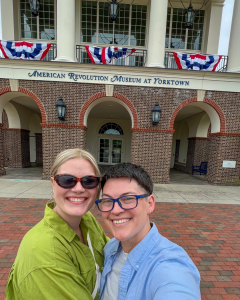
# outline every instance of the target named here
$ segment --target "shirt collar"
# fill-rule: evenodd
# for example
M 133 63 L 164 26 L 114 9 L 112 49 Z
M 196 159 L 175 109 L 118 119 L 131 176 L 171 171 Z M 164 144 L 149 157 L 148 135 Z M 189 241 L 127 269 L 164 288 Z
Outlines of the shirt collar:
M 153 222 L 150 224 L 152 225 L 151 229 L 148 233 L 142 240 L 142 241 L 133 248 L 129 254 L 128 257 L 129 260 L 135 270 L 139 270 L 138 269 L 148 256 L 151 251 L 159 241 L 160 237 L 160 235 L 157 228 Z
M 159 233 L 157 228 L 153 222 L 151 222 L 152 227 L 151 228 L 147 235 L 143 238 L 141 242 L 132 249 L 128 256 L 128 259 L 134 269 L 137 271 L 140 266 L 145 260 L 148 256 L 149 254 L 161 237 Z M 119 252 L 122 248 L 121 244 L 119 241 L 118 243 L 114 243 L 112 248 L 111 251 L 111 256 L 112 256 L 117 252 Z
M 44 219 L 48 224 L 51 227 L 61 235 L 69 242 L 72 242 L 75 236 L 79 236 L 76 233 L 53 209 L 54 207 L 54 202 L 51 202 L 46 205 L 44 216 Z

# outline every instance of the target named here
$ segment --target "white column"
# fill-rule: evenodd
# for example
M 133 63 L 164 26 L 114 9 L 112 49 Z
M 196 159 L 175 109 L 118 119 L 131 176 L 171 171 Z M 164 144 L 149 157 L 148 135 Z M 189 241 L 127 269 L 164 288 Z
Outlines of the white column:
M 1 10 L 0 18 L 1 26 L 0 30 L 2 34 L 0 37 L 0 39 L 9 40 L 14 40 L 14 17 L 13 4 L 13 0 L 1 0 L 0 3 L 0 12 Z
M 167 14 L 168 0 L 151 0 L 150 18 L 148 36 L 147 60 L 147 67 L 157 67 L 164 68 L 165 43 L 166 27 Z
M 232 21 L 230 39 L 229 43 L 228 56 L 228 67 L 227 71 L 230 72 L 235 72 L 240 73 L 240 58 L 239 54 L 240 44 L 239 34 L 240 28 L 240 2 L 239 0 L 235 0 L 235 4 L 234 5 Z
M 67 61 L 74 62 L 76 59 L 75 52 L 75 0 L 57 0 L 57 56 L 56 61 Z
M 205 53 L 208 54 L 218 54 L 218 49 L 220 33 L 221 24 L 222 14 L 223 4 L 218 4 L 212 3 L 211 5 L 210 12 L 210 16 L 208 32 L 207 44 L 205 48 L 206 49 Z

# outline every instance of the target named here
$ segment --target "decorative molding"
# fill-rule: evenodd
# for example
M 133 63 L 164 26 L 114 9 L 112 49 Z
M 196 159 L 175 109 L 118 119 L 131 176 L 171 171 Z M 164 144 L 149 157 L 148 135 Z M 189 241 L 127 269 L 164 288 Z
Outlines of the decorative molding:
M 19 87 L 19 80 L 17 79 L 9 79 L 11 90 L 13 92 L 17 92 Z
M 84 117 L 87 110 L 90 105 L 96 100 L 103 97 L 106 97 L 106 92 L 101 92 L 94 95 L 89 99 L 85 102 L 81 110 L 79 120 L 79 125 L 82 126 L 86 127 L 84 124 Z M 128 108 L 131 112 L 133 119 L 133 129 L 138 127 L 138 120 L 137 113 L 132 103 L 124 96 L 118 93 L 113 92 L 113 97 L 114 97 L 124 102 L 128 107 Z
M 106 91 L 106 96 L 109 97 L 113 97 L 114 87 L 114 85 L 105 85 Z
M 218 132 L 216 133 L 212 133 L 211 132 L 210 137 L 213 136 L 227 136 L 236 137 L 240 137 L 240 133 L 236 133 L 224 132 Z
M 33 99 L 37 104 L 40 110 L 42 119 L 42 124 L 45 124 L 47 121 L 46 113 L 44 107 L 42 103 L 38 98 L 36 95 L 35 95 L 30 91 L 24 88 L 20 87 L 19 86 L 18 91 L 23 93 L 27 95 Z
M 63 124 L 47 123 L 41 123 L 39 124 L 43 127 L 52 128 L 75 128 L 80 129 L 87 130 L 87 127 L 83 125 L 79 125 Z
M 157 133 L 155 132 L 160 133 L 174 133 L 175 130 L 160 129 L 154 128 L 132 128 L 131 131 L 134 132 L 146 132 Z
M 197 101 L 203 102 L 205 97 L 206 91 L 204 90 L 197 90 Z

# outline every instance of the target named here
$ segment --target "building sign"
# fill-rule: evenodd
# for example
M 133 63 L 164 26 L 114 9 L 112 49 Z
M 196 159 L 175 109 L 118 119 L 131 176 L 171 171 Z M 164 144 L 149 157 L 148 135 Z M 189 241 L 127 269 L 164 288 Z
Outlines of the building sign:
M 188 87 L 190 84 L 190 82 L 185 80 L 179 80 L 172 78 L 148 77 L 143 76 L 139 77 L 133 77 L 118 75 L 102 76 L 90 74 L 81 74 L 70 72 L 66 73 L 43 72 L 37 70 L 28 73 L 28 77 L 32 79 L 39 78 L 55 79 L 66 81 L 83 82 L 94 83 L 117 84 L 129 84 L 134 85 L 134 84 L 138 85 L 161 86 Z
M 223 163 L 222 167 L 225 168 L 236 168 L 236 161 L 223 161 Z

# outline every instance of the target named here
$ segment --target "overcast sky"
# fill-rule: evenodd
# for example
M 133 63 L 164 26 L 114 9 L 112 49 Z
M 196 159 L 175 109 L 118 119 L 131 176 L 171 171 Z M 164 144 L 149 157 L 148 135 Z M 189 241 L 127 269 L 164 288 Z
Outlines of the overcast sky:
M 228 47 L 230 34 L 231 25 L 234 0 L 225 0 L 225 3 L 223 9 L 223 13 L 222 17 L 220 39 L 219 43 L 218 54 L 227 55 L 228 51 Z M 236 0 L 234 1 L 238 1 L 240 0 Z

